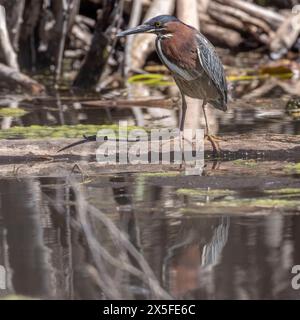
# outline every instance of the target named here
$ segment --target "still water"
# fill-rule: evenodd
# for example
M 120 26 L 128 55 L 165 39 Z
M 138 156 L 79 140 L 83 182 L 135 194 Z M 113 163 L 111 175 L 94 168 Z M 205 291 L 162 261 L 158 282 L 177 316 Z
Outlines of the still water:
M 286 173 L 286 159 L 280 159 L 277 164 L 265 162 L 245 162 L 247 170 L 237 170 L 234 161 L 222 163 L 215 171 L 209 161 L 203 176 L 187 177 L 173 174 L 100 174 L 82 179 L 81 175 L 67 173 L 61 176 L 24 178 L 16 176 L 0 179 L 0 297 L 20 295 L 26 297 L 52 299 L 152 299 L 176 298 L 182 299 L 300 299 L 300 290 L 294 290 L 291 283 L 293 276 L 291 272 L 294 265 L 300 265 L 300 174 Z M 18 118 L 4 117 L 1 122 L 1 129 L 17 126 L 44 125 L 50 126 L 63 125 L 116 123 L 120 120 L 129 120 L 134 123 L 131 110 L 127 108 L 114 109 L 103 107 L 87 106 L 82 102 L 88 98 L 58 96 L 44 99 L 0 99 L 1 106 L 17 107 L 27 110 L 26 114 Z M 216 113 L 215 117 L 220 134 L 259 133 L 300 134 L 299 117 L 293 117 L 286 112 L 286 99 L 261 99 L 257 101 L 240 101 L 226 113 Z M 159 114 L 155 112 L 156 122 L 151 117 L 145 120 L 145 127 L 176 126 L 177 115 L 173 112 Z M 168 116 L 171 120 L 168 124 L 157 121 L 160 116 L 162 121 Z
M 179 189 L 182 185 L 189 186 L 191 177 L 167 176 L 163 177 L 139 174 L 97 176 L 83 182 L 78 178 L 70 184 L 69 177 L 50 178 L 0 179 L 1 208 L 0 213 L 0 263 L 6 270 L 6 290 L 0 289 L 0 296 L 11 294 L 50 299 L 104 299 L 108 297 L 135 299 L 161 298 L 169 296 L 180 299 L 259 299 L 300 298 L 300 291 L 294 290 L 291 285 L 293 265 L 300 264 L 300 218 L 297 208 L 267 208 L 228 206 L 222 204 L 239 200 L 263 198 L 265 194 L 250 190 L 239 186 L 226 192 L 189 194 Z M 80 201 L 81 196 L 92 209 L 95 215 L 82 216 L 81 212 L 85 210 Z M 133 247 L 134 253 L 128 254 L 128 244 L 122 240 L 116 230 L 121 230 L 127 240 Z M 296 192 L 292 197 L 294 203 L 300 201 L 300 194 Z M 293 177 L 293 187 L 300 185 L 300 179 Z M 206 177 L 192 177 L 200 181 Z M 279 192 L 278 199 L 286 198 Z M 153 280 L 151 285 L 149 277 Z

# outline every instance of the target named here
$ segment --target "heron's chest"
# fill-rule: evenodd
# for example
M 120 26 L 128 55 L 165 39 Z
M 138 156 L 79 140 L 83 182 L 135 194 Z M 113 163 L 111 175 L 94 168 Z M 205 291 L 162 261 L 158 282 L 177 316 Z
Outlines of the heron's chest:
M 160 38 L 158 37 L 156 41 L 156 46 L 157 52 L 161 60 L 171 72 L 183 78 L 188 81 L 196 79 L 199 75 L 199 66 L 197 53 L 197 49 L 192 41 L 177 41 L 173 37 L 167 38 Z

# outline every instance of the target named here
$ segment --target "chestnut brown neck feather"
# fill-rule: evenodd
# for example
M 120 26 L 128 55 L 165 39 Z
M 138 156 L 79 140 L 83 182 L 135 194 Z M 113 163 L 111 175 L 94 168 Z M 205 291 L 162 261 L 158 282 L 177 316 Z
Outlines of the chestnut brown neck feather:
M 163 38 L 161 41 L 161 46 L 164 54 L 170 61 L 174 61 L 180 66 L 184 68 L 195 68 L 197 61 L 197 52 L 195 40 L 195 34 L 196 30 L 184 24 L 177 22 L 169 22 L 166 26 L 165 34 L 172 34 L 172 37 L 168 38 Z M 180 28 L 178 27 L 180 23 Z

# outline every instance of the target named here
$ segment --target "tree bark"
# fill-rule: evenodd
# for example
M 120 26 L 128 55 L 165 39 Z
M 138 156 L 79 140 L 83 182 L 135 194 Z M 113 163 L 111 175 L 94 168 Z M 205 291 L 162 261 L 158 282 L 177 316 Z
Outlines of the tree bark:
M 179 19 L 188 24 L 194 26 L 198 31 L 200 28 L 199 18 L 198 11 L 198 4 L 197 0 L 177 0 L 177 15 Z M 199 118 L 200 120 L 200 109 L 203 102 L 202 100 L 198 100 L 190 98 L 191 97 L 186 97 L 186 101 L 188 106 L 186 114 L 185 127 L 186 128 L 195 130 L 199 127 L 200 123 Z
M 64 1 L 60 0 L 61 1 L 53 1 L 53 13 L 55 20 L 55 24 L 53 29 L 51 33 L 51 40 L 49 43 L 49 52 L 51 57 L 56 61 L 59 54 L 60 46 L 60 42 L 64 26 L 66 10 L 64 10 Z M 68 22 L 66 28 L 68 30 L 70 30 L 75 20 L 75 16 L 79 11 L 80 0 L 69 0 L 71 5 Z
M 154 40 L 153 35 L 147 34 L 140 34 L 136 35 L 133 42 L 131 56 L 132 54 L 132 69 L 134 70 L 143 68 L 144 65 L 149 54 L 155 50 L 155 44 Z M 145 20 L 156 16 L 162 14 L 172 14 L 174 10 L 175 4 L 175 0 L 154 0 L 148 10 L 145 16 Z
M 15 51 L 18 51 L 19 45 L 19 43 L 20 31 L 23 20 L 23 16 L 25 5 L 25 0 L 0 0 L 0 5 L 2 5 L 5 7 L 7 15 L 7 21 L 8 29 L 10 37 L 13 47 Z
M 244 40 L 240 33 L 234 30 L 230 29 L 210 23 L 203 23 L 202 28 L 202 33 L 212 42 L 216 45 L 222 47 L 227 47 L 233 49 L 238 48 Z
M 22 54 L 19 55 L 19 63 L 22 68 L 24 67 L 32 70 L 37 67 L 36 62 L 37 51 L 36 46 L 35 40 L 36 42 L 35 32 L 39 23 L 40 19 L 39 19 L 41 14 L 43 1 L 33 0 L 26 0 L 26 5 L 24 11 L 22 28 L 22 32 L 20 34 L 19 46 L 19 50 Z M 44 16 L 41 20 L 43 20 Z
M 277 31 L 271 40 L 270 47 L 272 58 L 276 59 L 280 58 L 287 53 L 288 50 L 291 49 L 294 44 L 298 38 L 300 34 L 300 13 L 294 14 L 293 12 L 282 24 Z
M 284 18 L 282 15 L 271 10 L 255 4 L 247 2 L 243 0 L 215 0 L 227 6 L 230 6 L 241 10 L 258 19 L 260 19 L 267 23 L 275 29 L 281 25 L 282 22 L 283 24 Z
M 0 48 L 3 54 L 5 61 L 7 65 L 14 69 L 18 70 L 19 68 L 17 60 L 17 56 L 12 46 L 8 32 L 6 21 L 6 14 L 5 9 L 4 7 L 0 5 Z
M 84 89 L 90 89 L 96 86 L 103 72 L 109 56 L 108 45 L 113 43 L 112 38 L 112 30 L 112 26 L 117 26 L 120 22 L 123 3 L 122 0 L 112 0 L 114 1 L 107 2 L 104 6 L 104 10 L 99 18 L 98 18 L 90 49 L 85 58 L 78 74 L 73 83 L 73 87 Z M 118 7 L 119 14 L 113 16 L 115 7 Z

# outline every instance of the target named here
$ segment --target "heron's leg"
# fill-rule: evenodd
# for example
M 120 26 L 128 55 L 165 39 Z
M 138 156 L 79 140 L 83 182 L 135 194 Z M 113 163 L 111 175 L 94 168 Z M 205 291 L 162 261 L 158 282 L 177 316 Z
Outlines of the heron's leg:
M 186 115 L 187 105 L 185 97 L 185 96 L 181 91 L 182 101 L 182 105 L 180 111 L 179 120 L 180 138 L 182 140 L 184 139 L 183 132 L 184 134 L 185 117 Z M 180 145 L 182 146 L 181 143 Z
M 183 159 L 182 166 L 181 167 L 185 165 L 184 152 L 184 129 L 186 113 L 187 108 L 187 104 L 185 96 L 181 91 L 182 101 L 182 106 L 180 112 L 179 126 L 180 132 L 180 149 L 182 153 L 183 157 Z
M 214 136 L 210 135 L 208 121 L 206 113 L 206 111 L 205 107 L 207 103 L 206 100 L 203 100 L 203 102 L 202 107 L 205 120 L 206 127 L 206 131 L 205 138 L 211 143 L 213 150 L 214 153 L 219 155 L 221 150 L 218 143 L 218 138 L 217 140 Z
M 183 134 L 185 122 L 185 118 L 186 114 L 187 106 L 185 95 L 182 93 L 181 92 L 182 100 L 182 106 L 180 112 L 180 116 L 179 123 L 180 133 Z
M 183 161 L 180 167 L 183 168 L 185 164 L 184 155 L 184 131 L 185 119 L 187 107 L 187 103 L 185 97 L 185 96 L 181 91 L 182 102 L 179 118 L 179 131 L 180 129 L 179 141 L 180 151 L 182 152 L 183 156 Z M 191 145 L 193 144 L 191 142 L 187 140 Z M 169 140 L 165 142 L 166 143 L 171 141 Z M 174 138 L 171 139 L 174 141 Z M 164 143 L 162 144 L 164 145 Z

